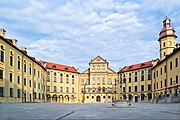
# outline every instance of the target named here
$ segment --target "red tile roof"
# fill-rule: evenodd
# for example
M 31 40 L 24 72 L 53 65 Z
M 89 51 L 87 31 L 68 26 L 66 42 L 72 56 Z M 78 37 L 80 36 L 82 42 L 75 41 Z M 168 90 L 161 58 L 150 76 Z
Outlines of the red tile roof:
M 149 67 L 152 67 L 153 65 L 153 61 L 149 61 L 141 63 L 130 65 L 132 66 L 126 66 L 119 71 L 121 72 L 126 72 L 134 70 L 141 69 Z
M 43 61 L 43 63 L 46 67 L 47 69 L 51 69 L 63 71 L 75 73 L 78 73 L 76 69 L 74 67 L 63 65 L 50 62 L 47 62 Z

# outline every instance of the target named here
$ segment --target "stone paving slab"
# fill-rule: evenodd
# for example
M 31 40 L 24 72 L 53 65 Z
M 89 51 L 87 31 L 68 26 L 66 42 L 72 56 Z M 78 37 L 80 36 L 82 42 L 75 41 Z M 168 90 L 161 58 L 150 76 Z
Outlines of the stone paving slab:
M 180 104 L 176 103 L 177 104 L 164 104 L 142 103 L 132 103 L 133 107 L 125 108 L 113 108 L 111 107 L 111 103 L 78 103 L 73 103 L 75 104 L 69 103 L 65 104 L 51 103 L 1 103 L 0 106 L 0 120 L 5 119 L 54 119 L 58 120 L 63 119 L 162 119 L 166 119 L 170 120 L 171 119 L 175 119 L 179 120 L 180 118 Z

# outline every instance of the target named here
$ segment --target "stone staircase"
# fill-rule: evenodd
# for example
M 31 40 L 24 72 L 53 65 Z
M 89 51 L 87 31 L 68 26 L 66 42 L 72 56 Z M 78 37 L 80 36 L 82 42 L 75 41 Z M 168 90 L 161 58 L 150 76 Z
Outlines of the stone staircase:
M 168 96 L 163 96 L 156 99 L 156 103 L 180 103 L 180 94 L 176 95 L 178 96 L 170 96 L 166 97 Z

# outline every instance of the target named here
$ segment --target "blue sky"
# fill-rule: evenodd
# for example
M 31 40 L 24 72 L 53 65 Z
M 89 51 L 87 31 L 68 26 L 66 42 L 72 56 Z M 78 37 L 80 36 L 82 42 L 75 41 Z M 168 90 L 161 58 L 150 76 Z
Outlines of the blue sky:
M 159 54 L 158 34 L 162 28 L 162 22 L 167 14 L 171 20 L 171 24 L 175 30 L 178 37 L 180 36 L 180 0 L 52 0 L 0 0 L 0 27 L 5 29 L 7 32 L 5 37 L 12 38 L 16 38 L 18 41 L 18 47 L 27 47 L 29 55 L 34 56 L 38 59 L 46 61 L 49 61 L 72 66 L 79 69 L 81 72 L 88 68 L 88 63 L 99 54 L 110 63 L 110 67 L 116 71 L 124 66 L 133 64 L 158 58 Z M 180 42 L 179 37 L 176 42 Z

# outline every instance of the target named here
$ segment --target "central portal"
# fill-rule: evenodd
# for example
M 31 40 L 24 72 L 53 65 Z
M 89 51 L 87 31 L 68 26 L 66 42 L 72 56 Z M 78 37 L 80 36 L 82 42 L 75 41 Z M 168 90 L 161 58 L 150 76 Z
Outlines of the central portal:
M 96 97 L 96 102 L 101 102 L 101 97 L 99 96 Z

